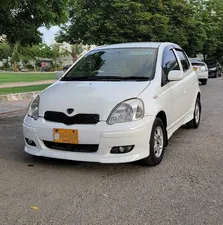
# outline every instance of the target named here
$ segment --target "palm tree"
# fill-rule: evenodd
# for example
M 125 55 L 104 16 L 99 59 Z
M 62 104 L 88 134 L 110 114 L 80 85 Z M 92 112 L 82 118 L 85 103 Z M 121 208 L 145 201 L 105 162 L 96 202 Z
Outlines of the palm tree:
M 83 51 L 84 50 L 82 46 L 83 45 L 77 44 L 73 44 L 75 45 L 71 45 L 71 50 L 66 49 L 68 48 L 64 49 L 63 50 L 63 55 L 67 56 L 71 56 L 73 60 L 73 62 L 75 62 Z
M 61 44 L 55 43 L 56 44 L 52 44 L 51 47 L 51 58 L 53 59 L 54 69 L 58 70 L 57 69 L 58 65 L 57 64 L 58 57 L 59 59 L 63 54 L 60 48 Z

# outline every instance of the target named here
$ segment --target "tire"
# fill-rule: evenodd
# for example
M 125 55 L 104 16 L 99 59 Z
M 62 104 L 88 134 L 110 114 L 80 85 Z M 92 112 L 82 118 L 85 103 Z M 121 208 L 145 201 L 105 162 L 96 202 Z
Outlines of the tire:
M 161 119 L 160 118 L 156 118 L 153 125 L 150 138 L 150 155 L 144 159 L 141 160 L 141 161 L 144 165 L 151 166 L 155 166 L 159 164 L 162 160 L 164 153 L 165 148 L 167 141 L 166 129 Z M 155 144 L 158 147 L 156 148 L 155 149 Z
M 207 83 L 207 79 L 202 79 L 201 81 L 202 85 L 206 85 Z
M 201 104 L 199 99 L 197 98 L 194 111 L 194 117 L 191 121 L 186 124 L 187 128 L 197 129 L 199 127 L 201 115 Z

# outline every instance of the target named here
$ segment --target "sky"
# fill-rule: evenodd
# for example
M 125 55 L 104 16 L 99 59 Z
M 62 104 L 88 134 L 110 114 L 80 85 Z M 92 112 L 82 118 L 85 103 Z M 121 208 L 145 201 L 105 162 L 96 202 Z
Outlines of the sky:
M 54 36 L 60 29 L 58 26 L 53 26 L 48 30 L 44 27 L 40 27 L 39 29 L 42 34 L 43 32 L 43 42 L 44 42 L 48 45 L 50 45 L 54 43 L 55 43 Z

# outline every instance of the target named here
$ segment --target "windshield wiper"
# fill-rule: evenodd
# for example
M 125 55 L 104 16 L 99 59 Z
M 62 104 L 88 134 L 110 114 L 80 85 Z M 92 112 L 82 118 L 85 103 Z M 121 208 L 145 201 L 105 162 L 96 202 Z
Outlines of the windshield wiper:
M 83 77 L 65 77 L 60 81 L 88 81 L 103 80 L 121 80 L 122 78 L 123 77 L 115 76 L 85 76 Z
M 122 77 L 118 76 L 90 76 L 86 79 L 91 81 L 98 80 L 118 80 L 118 81 L 122 79 Z
M 116 81 L 119 80 L 117 81 L 126 80 L 130 80 L 145 81 L 150 79 L 147 77 L 131 76 L 127 77 L 117 76 L 88 76 L 86 80 L 94 81 L 95 80 L 107 80 L 111 81 L 112 80 Z
M 86 76 L 84 77 L 64 77 L 64 78 L 60 80 L 63 81 L 115 81 L 128 80 L 145 81 L 149 80 L 149 78 L 148 77 L 132 76 L 127 77 L 117 76 Z
M 136 80 L 145 81 L 149 80 L 149 77 L 137 76 L 131 76 L 127 77 L 122 77 L 123 80 Z
M 88 79 L 88 77 L 86 76 L 84 77 L 65 77 L 60 80 L 62 81 L 84 81 Z

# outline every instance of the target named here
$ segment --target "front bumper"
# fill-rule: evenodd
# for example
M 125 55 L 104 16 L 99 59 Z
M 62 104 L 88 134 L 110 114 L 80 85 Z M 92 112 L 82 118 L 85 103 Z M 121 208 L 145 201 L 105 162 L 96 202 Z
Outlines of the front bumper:
M 24 137 L 33 140 L 36 145 L 35 147 L 30 145 L 25 142 L 25 151 L 30 154 L 38 156 L 70 160 L 81 161 L 108 163 L 122 163 L 136 161 L 144 158 L 149 155 L 149 143 L 152 126 L 155 118 L 148 116 L 144 117 L 142 120 L 120 124 L 108 125 L 104 121 L 94 125 L 75 125 L 69 126 L 59 123 L 49 122 L 41 118 L 36 121 L 26 115 L 23 125 L 23 131 Z M 79 144 L 95 144 L 99 145 L 97 152 L 91 153 L 72 152 L 52 149 L 46 147 L 43 141 L 53 141 L 53 128 L 77 129 L 79 134 Z M 126 146 L 129 145 L 135 145 L 132 151 L 128 153 L 112 154 L 110 152 L 112 147 L 119 146 Z
M 218 71 L 217 70 L 213 70 L 212 72 L 212 70 L 208 72 L 208 76 L 209 78 L 213 78 L 217 76 Z

